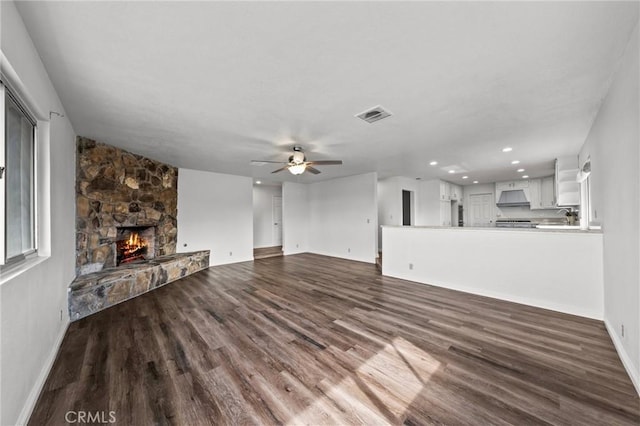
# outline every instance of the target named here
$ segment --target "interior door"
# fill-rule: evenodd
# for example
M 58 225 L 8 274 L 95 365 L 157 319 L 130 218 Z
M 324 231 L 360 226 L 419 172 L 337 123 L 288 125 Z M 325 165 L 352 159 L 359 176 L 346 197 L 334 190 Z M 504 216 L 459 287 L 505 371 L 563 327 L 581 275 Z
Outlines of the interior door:
M 274 246 L 282 246 L 282 197 L 274 196 L 272 200 L 273 204 L 273 238 Z
M 474 194 L 469 196 L 470 201 L 469 212 L 469 218 L 470 226 L 491 226 L 493 223 L 493 211 L 492 207 L 493 199 L 492 194 Z

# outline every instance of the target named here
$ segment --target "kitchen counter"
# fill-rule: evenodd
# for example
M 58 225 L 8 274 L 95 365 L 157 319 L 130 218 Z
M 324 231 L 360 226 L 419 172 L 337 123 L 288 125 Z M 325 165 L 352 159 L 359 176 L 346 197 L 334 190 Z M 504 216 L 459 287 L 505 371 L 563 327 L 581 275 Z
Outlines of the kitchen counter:
M 598 229 L 589 229 L 585 230 L 581 229 L 568 229 L 558 228 L 552 229 L 530 228 L 499 228 L 494 226 L 492 227 L 454 227 L 432 226 L 408 226 L 386 225 L 382 225 L 382 228 L 388 227 L 389 228 L 412 229 L 428 229 L 443 230 L 466 231 L 485 231 L 508 232 L 523 232 L 528 233 L 532 232 L 537 233 L 558 233 L 581 234 L 600 234 L 603 232 Z
M 481 227 L 423 227 L 382 226 L 382 271 L 384 275 L 501 299 L 592 318 L 601 319 L 603 314 L 603 234 L 597 230 L 537 229 Z

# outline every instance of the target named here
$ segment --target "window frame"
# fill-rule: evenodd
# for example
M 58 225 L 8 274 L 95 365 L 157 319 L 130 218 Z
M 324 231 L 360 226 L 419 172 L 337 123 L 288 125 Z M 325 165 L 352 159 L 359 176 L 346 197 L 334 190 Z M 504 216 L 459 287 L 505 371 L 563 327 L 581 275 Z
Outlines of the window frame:
M 6 167 L 7 155 L 6 115 L 7 97 L 13 102 L 31 124 L 32 128 L 31 187 L 31 208 L 32 238 L 33 248 L 24 253 L 7 258 L 7 205 L 6 201 L 7 193 L 7 182 L 5 173 L 0 181 L 0 271 L 16 266 L 27 260 L 38 256 L 39 241 L 38 188 L 39 177 L 38 173 L 39 165 L 38 121 L 28 107 L 26 102 L 20 97 L 19 92 L 10 85 L 4 75 L 0 73 L 0 96 L 2 100 L 0 107 L 0 133 L 3 139 L 0 148 L 0 167 Z

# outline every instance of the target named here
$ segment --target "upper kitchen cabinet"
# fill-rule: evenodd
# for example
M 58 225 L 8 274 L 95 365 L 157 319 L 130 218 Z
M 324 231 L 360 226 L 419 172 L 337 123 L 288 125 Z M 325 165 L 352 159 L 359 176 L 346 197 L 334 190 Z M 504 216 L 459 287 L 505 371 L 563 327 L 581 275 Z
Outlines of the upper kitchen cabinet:
M 440 188 L 440 201 L 450 201 L 451 199 L 451 184 L 448 182 L 442 181 L 441 180 L 439 184 Z
M 563 207 L 576 206 L 580 204 L 580 187 L 577 181 L 577 175 L 579 170 L 577 157 L 561 157 L 556 160 L 555 168 L 556 172 L 556 183 L 555 187 L 556 191 L 556 203 L 558 207 Z
M 554 177 L 550 176 L 540 179 L 530 179 L 528 182 L 529 192 L 530 208 L 531 210 L 542 209 L 552 209 L 556 208 L 555 201 L 555 192 Z
M 458 185 L 454 184 L 450 184 L 450 200 L 453 201 L 459 201 L 461 204 L 463 199 L 462 192 L 462 187 Z
M 554 176 L 549 176 L 541 179 L 541 196 L 542 208 L 547 209 L 552 209 L 558 207 L 556 206 L 555 183 Z

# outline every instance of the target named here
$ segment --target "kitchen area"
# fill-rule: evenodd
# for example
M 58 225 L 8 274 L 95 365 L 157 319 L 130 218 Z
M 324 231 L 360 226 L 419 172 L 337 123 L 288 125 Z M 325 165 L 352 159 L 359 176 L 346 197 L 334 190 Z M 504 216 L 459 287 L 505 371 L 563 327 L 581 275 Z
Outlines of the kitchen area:
M 519 228 L 554 229 L 586 229 L 588 222 L 581 223 L 579 213 L 581 184 L 575 179 L 579 172 L 576 158 L 567 157 L 554 160 L 555 171 L 553 175 L 532 178 L 526 177 L 516 180 L 482 183 L 475 182 L 464 186 L 457 183 L 438 179 L 418 182 L 418 201 L 415 226 Z
M 588 214 L 581 215 L 580 203 L 584 198 L 586 172 L 579 167 L 577 158 L 560 158 L 554 161 L 555 174 L 534 178 L 524 176 L 517 180 L 461 185 L 439 179 L 419 181 L 412 188 L 418 193 L 411 227 L 381 222 L 382 275 L 394 277 L 592 318 L 602 318 L 603 278 L 602 233 L 593 221 L 590 228 Z

